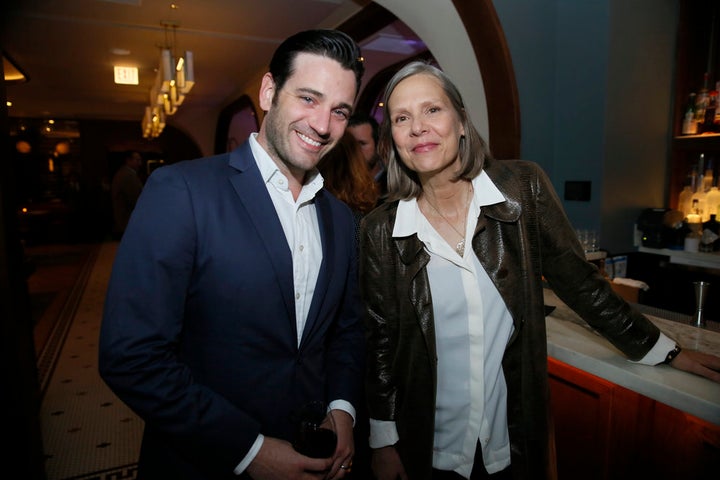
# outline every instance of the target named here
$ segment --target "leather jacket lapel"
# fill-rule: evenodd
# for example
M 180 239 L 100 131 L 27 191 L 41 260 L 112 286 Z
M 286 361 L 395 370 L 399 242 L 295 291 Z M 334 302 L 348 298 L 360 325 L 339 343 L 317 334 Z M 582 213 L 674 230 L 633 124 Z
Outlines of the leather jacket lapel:
M 401 277 L 409 280 L 409 299 L 415 309 L 418 321 L 424 337 L 427 350 L 431 353 L 431 357 L 436 358 L 434 323 L 429 281 L 426 268 L 430 258 L 429 254 L 425 251 L 423 243 L 418 238 L 416 234 L 408 237 L 393 239 L 399 252 L 401 260 L 407 269 Z

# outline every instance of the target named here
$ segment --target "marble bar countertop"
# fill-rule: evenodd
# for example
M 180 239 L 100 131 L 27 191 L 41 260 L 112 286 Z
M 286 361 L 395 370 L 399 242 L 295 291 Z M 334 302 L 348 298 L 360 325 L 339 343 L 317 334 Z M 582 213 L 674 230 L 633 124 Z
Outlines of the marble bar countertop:
M 668 256 L 671 263 L 714 269 L 720 269 L 720 252 L 690 252 L 665 248 L 660 249 L 640 246 L 637 251 L 651 254 Z
M 720 385 L 705 378 L 675 369 L 667 365 L 650 366 L 633 363 L 603 337 L 594 331 L 550 290 L 545 288 L 545 304 L 557 308 L 546 317 L 548 348 L 549 356 L 594 375 L 675 408 L 720 426 Z M 685 324 L 646 314 L 665 334 L 679 342 L 681 346 L 720 355 L 720 332 Z

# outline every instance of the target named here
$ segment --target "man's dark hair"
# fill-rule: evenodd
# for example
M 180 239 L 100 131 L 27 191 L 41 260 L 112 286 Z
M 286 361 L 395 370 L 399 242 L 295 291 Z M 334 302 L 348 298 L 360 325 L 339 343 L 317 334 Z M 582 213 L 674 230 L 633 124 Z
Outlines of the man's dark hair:
M 137 150 L 127 150 L 125 153 L 124 160 L 127 162 L 133 159 L 135 155 L 139 155 L 142 160 L 142 154 Z
M 366 113 L 358 112 L 353 114 L 350 118 L 348 122 L 348 127 L 352 127 L 367 124 L 371 125 L 372 132 L 372 136 L 376 146 L 377 146 L 379 139 L 379 125 L 376 119 L 372 116 Z
M 342 67 L 355 73 L 356 81 L 356 95 L 359 91 L 364 70 L 364 60 L 359 47 L 351 37 L 341 31 L 328 29 L 315 29 L 300 32 L 286 39 L 276 50 L 271 60 L 269 68 L 278 91 L 281 90 L 288 78 L 293 74 L 295 57 L 300 53 L 307 53 L 321 55 L 339 62 Z

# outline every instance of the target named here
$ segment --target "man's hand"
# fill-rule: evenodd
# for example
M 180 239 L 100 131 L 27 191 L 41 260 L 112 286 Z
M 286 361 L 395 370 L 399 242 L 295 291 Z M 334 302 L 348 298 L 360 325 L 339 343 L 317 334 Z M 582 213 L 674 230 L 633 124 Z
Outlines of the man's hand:
M 304 456 L 295 451 L 289 442 L 271 437 L 265 437 L 261 449 L 247 468 L 247 473 L 255 480 L 317 480 L 324 479 L 333 464 L 333 459 L 316 459 Z
M 344 478 L 346 474 L 351 471 L 354 452 L 353 419 L 347 412 L 340 410 L 330 410 L 329 415 L 332 419 L 337 437 L 337 444 L 336 449 L 332 458 L 332 465 L 326 478 L 329 480 L 336 480 Z

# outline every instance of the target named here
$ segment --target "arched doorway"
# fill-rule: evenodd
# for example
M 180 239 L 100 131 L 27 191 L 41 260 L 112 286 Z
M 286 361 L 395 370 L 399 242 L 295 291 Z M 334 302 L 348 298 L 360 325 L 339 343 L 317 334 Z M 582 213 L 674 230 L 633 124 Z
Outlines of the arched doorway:
M 501 24 L 491 0 L 478 0 L 470 2 L 463 0 L 451 0 L 453 5 L 462 22 L 473 50 L 474 56 L 481 73 L 487 107 L 488 128 L 492 151 L 497 158 L 519 158 L 521 133 L 520 128 L 520 115 L 518 93 L 512 61 Z M 379 0 L 370 4 L 356 15 L 338 27 L 355 38 L 362 39 L 397 20 L 404 21 L 379 4 L 391 6 L 398 0 Z M 403 63 L 388 67 L 368 82 L 359 101 L 360 109 L 370 110 L 368 103 L 376 99 L 389 78 Z M 422 17 L 413 21 L 429 24 L 433 22 L 432 18 Z M 434 56 L 442 66 L 444 58 L 433 52 Z

